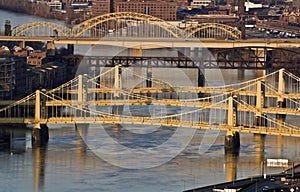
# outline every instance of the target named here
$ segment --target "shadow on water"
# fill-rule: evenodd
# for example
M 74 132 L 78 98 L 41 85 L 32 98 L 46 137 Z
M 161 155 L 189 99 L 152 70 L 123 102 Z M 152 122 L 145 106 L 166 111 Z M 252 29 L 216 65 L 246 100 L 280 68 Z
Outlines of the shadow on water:
M 1 130 L 0 133 L 0 151 L 9 151 L 10 149 L 10 145 L 11 135 L 9 131 L 5 130 Z
M 34 178 L 33 183 L 34 188 L 36 192 L 41 190 L 44 186 L 46 165 L 46 158 L 47 144 L 44 144 L 31 142 L 31 131 L 27 129 L 2 129 L 0 133 L 0 151 L 10 153 L 11 155 L 15 155 L 25 153 L 28 148 L 30 148 L 29 143 L 31 143 L 34 164 L 33 169 Z
M 2 129 L 0 132 L 0 151 L 12 153 L 10 154 L 18 154 L 26 152 L 28 138 L 30 140 L 28 136 L 29 136 L 29 130 L 19 129 Z
M 45 180 L 46 162 L 46 158 L 47 144 L 33 143 L 32 144 L 32 151 L 34 159 L 33 174 L 34 172 L 34 188 L 35 192 L 37 192 L 43 189 L 44 188 Z

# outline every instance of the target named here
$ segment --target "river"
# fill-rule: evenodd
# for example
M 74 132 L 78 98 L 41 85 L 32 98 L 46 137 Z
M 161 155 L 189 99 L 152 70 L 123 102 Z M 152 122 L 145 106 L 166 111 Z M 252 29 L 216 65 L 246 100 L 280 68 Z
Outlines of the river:
M 14 130 L 14 138 L 23 138 L 22 140 L 14 139 L 10 150 L 0 151 L 0 179 L 1 191 L 50 191 L 58 191 L 63 192 L 78 191 L 97 192 L 101 191 L 116 192 L 132 192 L 136 191 L 151 192 L 178 192 L 195 187 L 199 187 L 226 181 L 235 178 L 239 179 L 261 174 L 262 161 L 268 158 L 286 158 L 291 162 L 300 163 L 300 139 L 292 137 L 268 136 L 262 137 L 251 134 L 241 134 L 241 147 L 238 156 L 224 153 L 224 140 L 225 132 L 206 132 L 202 130 L 194 131 L 192 139 L 183 151 L 169 160 L 156 166 L 142 167 L 136 170 L 134 166 L 142 165 L 138 157 L 125 158 L 122 154 L 117 157 L 117 161 L 111 162 L 107 158 L 95 153 L 95 149 L 84 141 L 82 136 L 74 126 L 58 126 L 50 128 L 50 137 L 48 145 L 44 147 L 36 147 L 31 145 L 30 132 Z M 25 22 L 51 20 L 20 14 L 12 13 L 0 10 L 0 30 L 4 25 L 6 19 L 11 20 L 12 27 Z M 237 71 L 223 71 L 223 75 L 226 82 L 237 82 Z M 203 153 L 199 154 L 199 147 L 204 135 L 207 141 L 212 143 L 208 150 Z M 266 168 L 266 174 L 281 172 L 282 168 Z M 252 71 L 246 71 L 244 80 L 254 78 L 256 74 Z M 149 147 L 147 142 L 138 138 L 133 144 Z M 122 130 L 116 130 L 110 134 L 115 134 L 120 138 L 127 136 Z M 160 156 L 149 156 L 150 163 L 163 158 L 164 154 Z M 164 139 L 164 132 L 155 136 L 157 140 Z M 299 124 L 299 119 L 293 118 L 287 118 L 291 122 Z

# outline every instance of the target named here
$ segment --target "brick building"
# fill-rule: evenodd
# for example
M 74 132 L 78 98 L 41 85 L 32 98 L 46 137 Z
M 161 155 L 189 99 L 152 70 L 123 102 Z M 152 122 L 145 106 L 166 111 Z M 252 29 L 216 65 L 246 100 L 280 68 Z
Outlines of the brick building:
M 3 57 L 1 58 L 0 59 L 0 98 L 1 100 L 10 99 L 17 99 L 23 97 L 27 90 L 26 87 L 26 57 L 20 58 L 7 57 Z
M 92 16 L 94 17 L 96 16 L 105 14 L 110 13 L 111 9 L 111 1 L 109 0 L 93 0 L 92 3 Z
M 133 12 L 142 13 L 150 15 L 166 20 L 172 21 L 177 19 L 177 13 L 176 15 L 177 10 L 177 6 L 176 2 L 156 1 L 157 2 L 150 1 L 152 2 L 129 1 L 127 2 L 115 2 L 114 4 L 114 8 L 115 12 Z

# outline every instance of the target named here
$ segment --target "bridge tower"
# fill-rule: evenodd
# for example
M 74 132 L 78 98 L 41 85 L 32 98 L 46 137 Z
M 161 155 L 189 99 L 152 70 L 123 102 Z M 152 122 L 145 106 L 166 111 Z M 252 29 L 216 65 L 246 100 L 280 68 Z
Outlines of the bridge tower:
M 277 98 L 277 107 L 280 108 L 286 108 L 286 100 L 285 100 L 283 95 L 285 94 L 285 88 L 284 71 L 286 69 L 280 69 L 278 75 L 279 73 L 278 82 L 278 94 L 279 96 Z M 282 126 L 285 120 L 286 115 L 282 114 L 276 114 L 276 119 Z
M 151 63 L 150 59 L 148 62 L 147 69 L 147 73 L 146 86 L 147 88 L 151 88 L 152 86 L 152 67 L 150 61 Z
M 40 90 L 37 90 L 36 92 L 35 105 L 35 120 L 34 127 L 32 131 L 32 141 L 35 143 L 43 144 L 47 142 L 49 138 L 48 128 L 46 124 L 42 124 L 41 121 L 41 109 L 45 104 L 46 103 L 41 100 L 41 94 Z
M 83 108 L 86 104 L 86 98 L 87 100 L 86 95 L 87 93 L 85 92 L 83 80 L 83 75 L 79 75 L 78 78 L 78 107 L 79 109 L 83 109 Z
M 205 83 L 205 71 L 204 64 L 204 60 L 203 56 L 201 57 L 199 57 L 198 73 L 198 87 L 204 87 Z
M 122 80 L 121 73 L 122 75 L 121 65 L 119 64 L 115 66 L 115 77 L 114 82 L 113 97 L 116 99 L 122 99 L 122 92 L 121 94 L 122 86 Z M 113 105 L 112 108 L 112 113 L 115 114 L 119 115 L 122 114 L 124 107 L 123 105 Z
M 229 129 L 225 137 L 225 143 L 224 145 L 225 149 L 225 153 L 229 152 L 230 153 L 237 153 L 239 152 L 240 142 L 240 138 L 239 133 L 231 130 L 231 128 L 236 127 L 237 125 L 237 109 L 238 103 L 236 102 L 237 98 L 237 96 L 231 96 L 230 98 L 229 96 L 228 111 L 228 123 Z
M 265 106 L 264 102 L 265 98 L 265 86 L 262 81 L 258 81 L 257 83 L 256 92 L 256 109 L 258 109 L 258 110 L 255 115 L 255 125 L 258 126 L 267 126 L 267 121 L 265 117 L 267 116 L 261 112 L 262 110 Z

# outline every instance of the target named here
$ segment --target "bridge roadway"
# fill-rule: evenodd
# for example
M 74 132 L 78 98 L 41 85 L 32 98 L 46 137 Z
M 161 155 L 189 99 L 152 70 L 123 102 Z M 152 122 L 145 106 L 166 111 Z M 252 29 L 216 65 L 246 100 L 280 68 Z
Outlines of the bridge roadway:
M 232 88 L 228 88 L 224 87 L 225 88 L 216 87 L 218 88 L 210 87 L 173 87 L 169 89 L 167 88 L 155 88 L 151 87 L 153 88 L 137 88 L 131 89 L 129 90 L 131 94 L 145 94 L 150 93 L 154 94 L 157 93 L 169 93 L 173 92 L 178 93 L 196 93 L 215 94 L 213 95 L 222 94 L 235 94 L 239 95 L 256 96 L 257 93 L 256 90 L 250 91 L 252 90 L 245 90 L 246 88 L 242 89 L 240 88 L 236 89 Z M 114 88 L 89 88 L 87 93 L 110 93 L 110 94 L 114 92 Z M 284 93 L 286 94 L 281 94 L 284 98 L 295 99 L 296 99 L 300 98 L 300 93 Z M 278 93 L 274 92 L 266 91 L 265 96 L 266 97 L 277 97 Z M 76 90 L 71 90 L 70 94 L 71 93 L 74 93 L 72 94 L 79 92 Z
M 278 135 L 287 136 L 300 137 L 300 130 L 274 127 L 256 126 L 251 127 L 247 126 L 240 126 L 234 127 L 229 125 L 225 123 L 221 124 L 211 124 L 208 122 L 202 122 L 186 120 L 178 119 L 173 119 L 167 118 L 163 119 L 148 117 L 136 117 L 112 116 L 107 116 L 103 117 L 100 116 L 98 117 L 54 117 L 46 119 L 40 119 L 39 123 L 44 124 L 61 124 L 59 125 L 66 124 L 122 124 L 143 125 L 158 126 L 179 127 L 184 128 L 207 129 L 212 130 L 227 131 L 229 130 L 233 132 L 248 133 L 259 134 Z M 0 118 L 0 124 L 9 124 L 13 122 L 16 124 L 34 124 L 35 122 L 34 118 Z
M 176 39 L 160 38 L 162 39 L 154 38 L 115 38 L 102 38 L 76 37 L 78 38 L 60 37 L 57 38 L 53 37 L 38 37 L 16 36 L 0 36 L 0 41 L 6 41 L 29 42 L 52 42 L 55 44 L 77 44 L 94 45 L 96 44 L 133 48 L 135 47 L 145 49 L 149 49 L 165 47 L 169 47 L 184 48 L 184 47 L 195 48 L 203 47 L 208 48 L 229 48 L 252 47 L 259 47 L 282 48 L 296 48 L 300 47 L 300 39 L 274 39 L 264 38 L 260 39 L 232 40 L 205 39 Z M 201 42 L 201 44 L 198 43 Z
M 256 96 L 257 92 L 255 91 L 239 89 L 229 88 L 220 89 L 222 88 L 204 87 L 174 87 L 170 89 L 166 88 L 155 88 L 134 88 L 127 91 L 128 93 L 133 94 L 141 94 L 148 95 L 146 94 L 167 93 L 197 93 L 212 94 L 216 95 L 221 94 L 234 94 L 242 96 Z M 173 99 L 165 99 L 163 100 L 171 105 L 169 106 L 188 106 L 186 107 L 197 105 L 194 101 L 188 102 L 183 99 L 179 100 Z M 87 91 L 88 93 L 99 94 L 114 94 L 114 88 L 89 88 Z M 289 99 L 300 99 L 300 93 L 286 93 L 281 95 L 281 97 Z M 133 99 L 130 101 L 131 105 L 145 104 L 149 103 L 149 100 L 137 100 Z M 279 94 L 276 92 L 265 91 L 265 97 L 271 97 L 276 98 Z M 6 106 L 15 102 L 10 100 L 1 100 L 0 105 Z M 106 101 L 104 100 L 95 100 L 94 102 L 98 102 L 101 107 L 101 101 L 105 106 L 110 102 L 112 105 L 111 100 Z M 71 89 L 73 90 L 68 90 L 68 94 L 77 94 L 79 90 L 75 89 Z M 27 105 L 35 105 L 35 101 L 27 102 Z M 72 101 L 64 100 L 64 102 L 71 104 Z M 119 103 L 115 99 L 113 103 Z M 155 102 L 155 105 L 159 105 L 159 102 Z M 156 100 L 151 100 L 152 104 Z M 120 100 L 119 102 L 124 102 L 124 100 Z M 55 103 L 50 104 L 49 102 L 49 106 Z M 122 90 L 126 92 L 126 89 Z M 130 102 L 127 99 L 126 102 Z M 165 105 L 162 102 L 161 105 Z M 157 100 L 161 102 L 161 100 Z M 141 96 L 136 96 L 139 97 Z
M 168 99 L 156 100 L 141 99 L 137 100 L 98 100 L 87 102 L 85 106 L 125 106 L 142 106 L 151 105 L 158 106 L 181 107 L 207 108 L 222 109 L 228 109 L 228 104 L 222 103 L 217 104 L 219 105 L 214 106 L 212 102 L 207 102 L 185 101 Z M 300 116 L 300 110 L 291 108 L 285 108 L 269 107 L 267 108 L 261 108 L 261 112 L 268 114 L 274 114 L 289 115 Z M 47 101 L 45 105 L 49 107 L 60 106 L 79 106 L 79 103 L 76 101 L 68 100 L 64 100 L 63 103 L 60 101 Z M 250 106 L 238 105 L 238 111 L 254 112 L 254 113 L 258 111 L 254 106 Z
M 128 90 L 125 89 L 121 91 L 124 91 L 131 94 L 144 94 L 167 93 L 194 93 L 211 94 L 215 95 L 228 94 L 234 94 L 242 96 L 256 96 L 257 92 L 256 90 L 246 90 L 246 88 L 239 88 L 237 89 L 233 88 L 229 88 L 223 87 L 225 88 L 215 87 L 217 88 L 211 87 L 183 87 L 161 88 L 148 88 L 142 87 L 144 88 L 135 88 Z M 98 94 L 102 93 L 111 94 L 115 93 L 113 88 L 89 88 L 87 93 L 93 93 Z M 300 97 L 300 93 L 283 93 L 285 94 L 280 94 L 281 97 L 289 99 L 299 99 Z M 265 91 L 265 97 L 271 97 L 275 98 L 279 96 L 278 92 Z M 68 93 L 73 94 L 79 93 L 78 92 L 78 90 L 74 89 L 72 90 L 68 90 Z

